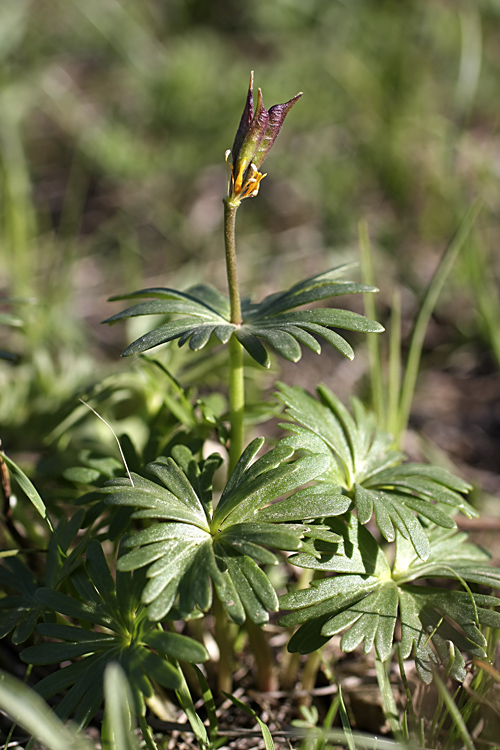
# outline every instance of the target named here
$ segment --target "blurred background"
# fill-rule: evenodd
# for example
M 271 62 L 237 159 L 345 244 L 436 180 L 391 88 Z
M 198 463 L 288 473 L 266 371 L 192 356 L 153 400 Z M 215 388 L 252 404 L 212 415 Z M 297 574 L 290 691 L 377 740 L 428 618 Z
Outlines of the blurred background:
M 153 285 L 183 288 L 202 280 L 226 290 L 222 241 L 222 202 L 226 180 L 224 151 L 232 146 L 252 68 L 267 107 L 304 91 L 304 96 L 290 114 L 264 169 L 268 172 L 257 200 L 246 200 L 238 215 L 240 277 L 243 290 L 260 296 L 341 263 L 359 259 L 358 223 L 366 221 L 372 246 L 379 320 L 388 321 L 394 289 L 402 293 L 403 348 L 426 288 L 458 224 L 475 198 L 482 199 L 483 209 L 443 291 L 426 337 L 423 363 L 411 424 L 433 455 L 452 462 L 491 493 L 499 490 L 500 394 L 499 214 L 500 210 L 500 0 L 216 0 L 0 0 L 0 337 L 0 430 L 4 446 L 37 452 L 51 434 L 60 437 L 61 405 L 94 382 L 130 369 L 130 361 L 118 363 L 119 353 L 135 334 L 129 327 L 100 327 L 100 321 L 121 308 L 105 302 L 109 296 Z M 360 340 L 353 365 L 332 353 L 287 369 L 286 379 L 312 387 L 319 376 L 345 398 L 351 391 L 366 392 L 366 361 Z

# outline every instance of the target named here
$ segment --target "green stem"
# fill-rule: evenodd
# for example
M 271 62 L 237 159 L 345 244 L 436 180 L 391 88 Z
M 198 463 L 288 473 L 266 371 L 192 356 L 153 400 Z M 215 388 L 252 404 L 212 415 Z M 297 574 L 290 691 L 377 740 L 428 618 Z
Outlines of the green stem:
M 388 395 L 387 400 L 387 414 L 385 428 L 394 436 L 396 445 L 400 443 L 400 437 L 398 433 L 399 401 L 401 390 L 401 375 L 402 371 L 401 352 L 401 295 L 399 290 L 395 290 L 392 296 L 390 323 L 387 388 Z
M 233 333 L 229 341 L 229 389 L 230 425 L 229 474 L 232 472 L 242 452 L 243 444 L 244 387 L 243 347 Z M 235 229 L 235 222 L 237 207 L 227 197 L 224 201 L 224 232 L 227 276 L 230 302 L 231 322 L 238 327 L 242 322 L 236 258 Z
M 402 739 L 402 730 L 398 715 L 396 704 L 393 694 L 386 663 L 382 662 L 376 655 L 375 663 L 377 679 L 382 699 L 384 714 L 389 723 L 392 732 L 396 740 L 399 741 Z
M 159 750 L 154 740 L 152 731 L 150 727 L 147 723 L 145 717 L 139 715 L 139 723 L 142 733 L 145 744 L 148 750 Z
M 176 695 L 183 711 L 184 711 L 195 736 L 201 748 L 208 748 L 210 745 L 208 735 L 204 725 L 197 713 L 194 704 L 189 688 L 182 671 L 179 666 L 178 661 L 170 657 L 169 661 L 179 669 L 179 675 L 181 679 L 181 685 L 176 691 Z
M 257 670 L 257 686 L 259 691 L 264 692 L 269 692 L 276 689 L 276 675 L 274 666 L 273 655 L 264 630 L 247 617 L 245 625 L 248 635 L 251 648 L 255 659 Z
M 219 693 L 225 692 L 230 693 L 232 689 L 232 674 L 233 638 L 230 629 L 227 613 L 216 591 L 214 591 L 213 598 L 213 613 L 215 621 L 214 633 L 219 652 L 218 675 L 217 673 Z
M 322 656 L 320 649 L 312 652 L 308 655 L 302 674 L 301 679 L 302 690 L 310 694 L 300 698 L 301 705 L 310 705 L 312 700 L 311 693 L 316 684 L 318 672 L 321 665 Z
M 242 321 L 241 316 L 241 305 L 239 291 L 236 257 L 235 226 L 236 213 L 238 206 L 230 202 L 229 198 L 224 199 L 224 236 L 225 242 L 226 264 L 231 314 L 231 324 L 240 325 Z
M 415 738 L 417 738 L 418 732 L 418 724 L 410 688 L 406 674 L 400 648 L 398 648 L 397 653 L 398 663 L 402 682 L 405 694 L 406 704 L 405 711 L 408 711 L 409 716 L 410 732 L 407 734 L 411 734 Z M 409 741 L 410 737 L 405 734 L 405 739 Z
M 230 475 L 241 455 L 243 447 L 244 389 L 243 347 L 233 334 L 229 342 L 229 395 L 230 417 L 230 432 L 229 465 L 228 473 Z

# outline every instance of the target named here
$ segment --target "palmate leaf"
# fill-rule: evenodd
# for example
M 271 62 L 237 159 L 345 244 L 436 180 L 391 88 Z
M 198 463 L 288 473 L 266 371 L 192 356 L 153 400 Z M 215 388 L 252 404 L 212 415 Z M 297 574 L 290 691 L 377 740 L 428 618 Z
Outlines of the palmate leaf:
M 115 585 L 101 547 L 97 541 L 92 541 L 88 547 L 85 566 L 73 573 L 72 582 L 79 598 L 73 597 L 49 588 L 39 588 L 35 597 L 44 608 L 82 623 L 84 627 L 53 622 L 37 625 L 37 633 L 52 640 L 26 648 L 21 653 L 21 660 L 33 665 L 57 664 L 69 660 L 70 664 L 42 679 L 36 686 L 37 692 L 46 699 L 64 691 L 64 696 L 57 706 L 56 713 L 64 719 L 73 714 L 76 724 L 83 727 L 90 721 L 102 704 L 104 672 L 109 664 L 116 662 L 120 664 L 130 683 L 136 713 L 145 715 L 145 698 L 153 694 L 152 680 L 166 688 L 175 690 L 183 683 L 178 669 L 167 660 L 167 656 L 190 662 L 201 662 L 208 658 L 207 650 L 199 643 L 183 635 L 158 630 L 148 618 L 145 609 L 139 602 L 143 581 L 141 576 L 118 572 Z
M 350 360 L 355 356 L 352 348 L 342 336 L 332 329 L 341 329 L 364 332 L 381 332 L 382 326 L 356 313 L 342 309 L 320 308 L 309 310 L 297 310 L 297 308 L 339 295 L 375 292 L 377 288 L 338 279 L 349 266 L 343 266 L 302 281 L 286 291 L 272 294 L 259 303 L 242 300 L 242 325 L 231 324 L 229 299 L 209 285 L 197 285 L 184 292 L 166 288 L 153 288 L 112 298 L 114 300 L 148 298 L 148 301 L 137 304 L 107 319 L 104 323 L 113 323 L 132 317 L 146 315 L 169 316 L 169 320 L 139 338 L 125 349 L 123 356 L 140 353 L 178 338 L 179 347 L 188 342 L 193 351 L 203 349 L 213 336 L 225 345 L 234 334 L 253 359 L 263 366 L 269 367 L 270 361 L 263 340 L 285 359 L 295 362 L 301 358 L 301 344 L 319 354 L 322 348 L 316 337 L 321 337 Z
M 160 458 L 146 467 L 153 480 L 134 476 L 134 487 L 126 480 L 112 480 L 104 490 L 109 504 L 131 506 L 135 509 L 134 517 L 160 521 L 133 535 L 125 544 L 132 550 L 120 559 L 118 566 L 121 571 L 147 568 L 147 582 L 141 595 L 150 619 L 157 621 L 167 616 L 177 602 L 179 616 L 185 617 L 196 608 L 206 612 L 212 603 L 212 584 L 229 615 L 237 622 L 243 622 L 247 616 L 258 624 L 268 622 L 268 610 L 276 610 L 278 606 L 276 594 L 269 580 L 258 564 L 274 564 L 279 562 L 274 550 L 296 551 L 303 548 L 315 554 L 312 540 L 326 534 L 328 539 L 335 539 L 326 527 L 302 524 L 303 517 L 310 520 L 344 513 L 350 501 L 334 487 L 318 496 L 316 488 L 305 489 L 274 504 L 276 499 L 311 481 L 327 468 L 325 456 L 308 456 L 292 461 L 294 449 L 280 444 L 256 460 L 256 456 L 263 444 L 263 439 L 256 439 L 246 448 L 229 479 L 214 511 L 212 505 L 212 476 L 221 460 L 217 454 L 198 464 L 186 447 L 176 446 L 173 459 Z
M 311 555 L 299 554 L 290 558 L 292 564 L 336 574 L 332 577 L 313 581 L 308 589 L 292 592 L 280 598 L 280 607 L 292 611 L 280 619 L 280 625 L 287 626 L 301 625 L 288 644 L 291 652 L 308 653 L 320 647 L 334 635 L 343 633 L 340 645 L 348 653 L 362 643 L 366 654 L 374 647 L 382 662 L 391 655 L 395 639 L 395 627 L 398 616 L 401 624 L 400 648 L 403 659 L 413 654 L 419 675 L 428 684 L 432 679 L 434 665 L 444 664 L 454 678 L 462 681 L 465 677 L 465 665 L 462 652 L 467 652 L 477 658 L 486 658 L 486 641 L 481 631 L 481 626 L 500 628 L 500 612 L 494 611 L 500 604 L 500 600 L 495 597 L 471 592 L 468 583 L 480 583 L 500 589 L 500 570 L 483 564 L 488 557 L 480 548 L 466 541 L 466 535 L 453 530 L 445 532 L 435 526 L 429 535 L 431 551 L 427 562 L 423 563 L 408 540 L 398 533 L 396 540 L 397 554 L 392 570 L 382 550 L 368 530 L 359 524 L 355 516 L 350 514 L 346 520 L 338 518 L 330 522 L 333 531 L 342 535 L 342 542 L 333 547 L 322 542 L 322 555 L 319 561 Z M 427 578 L 448 578 L 456 581 L 461 590 L 423 585 Z
M 405 461 L 405 454 L 392 450 L 392 436 L 378 429 L 374 416 L 366 411 L 359 401 L 353 399 L 353 415 L 325 385 L 318 388 L 318 399 L 299 387 L 291 387 L 282 384 L 277 397 L 286 404 L 288 416 L 294 421 L 281 425 L 293 434 L 284 442 L 296 449 L 316 454 L 321 453 L 329 460 L 329 468 L 319 480 L 326 486 L 340 486 L 355 505 L 360 523 L 366 525 L 374 515 L 379 530 L 387 541 L 394 542 L 397 532 L 410 541 L 420 558 L 426 561 L 431 551 L 425 528 L 431 523 L 447 529 L 457 528 L 451 514 L 459 510 L 470 517 L 477 514 L 462 496 L 470 490 L 470 485 L 440 468 Z

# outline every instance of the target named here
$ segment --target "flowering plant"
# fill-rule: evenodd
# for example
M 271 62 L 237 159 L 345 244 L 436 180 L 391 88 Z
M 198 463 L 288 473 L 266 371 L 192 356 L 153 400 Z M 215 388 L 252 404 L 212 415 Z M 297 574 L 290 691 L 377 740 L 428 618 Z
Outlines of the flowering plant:
M 26 646 L 20 657 L 30 665 L 63 665 L 37 683 L 37 691 L 46 698 L 65 692 L 56 712 L 84 726 L 97 714 L 106 693 L 106 709 L 101 738 L 103 748 L 133 747 L 132 714 L 137 716 L 148 750 L 157 749 L 145 710 L 163 708 L 163 689 L 173 690 L 202 749 L 221 746 L 208 672 L 189 666 L 190 682 L 197 679 L 207 707 L 208 729 L 197 715 L 181 662 L 198 663 L 209 661 L 204 615 L 213 613 L 220 691 L 232 689 L 235 629 L 245 627 L 257 667 L 259 689 L 271 690 L 277 675 L 263 625 L 278 608 L 289 610 L 278 620 L 284 627 L 297 628 L 288 642 L 289 651 L 305 654 L 321 650 L 333 635 L 342 634 L 340 648 L 349 653 L 362 644 L 365 652 L 374 650 L 379 684 L 394 733 L 409 738 L 408 724 L 397 722 L 386 668 L 396 652 L 405 683 L 404 661 L 413 655 L 420 678 L 429 683 L 440 665 L 456 680 L 464 681 L 467 670 L 463 652 L 484 660 L 488 644 L 482 628 L 500 628 L 497 598 L 472 590 L 473 584 L 500 589 L 500 570 L 488 565 L 488 555 L 457 530 L 456 514 L 476 515 L 465 498 L 471 486 L 441 468 L 409 462 L 371 412 L 355 399 L 350 410 L 325 386 L 317 387 L 317 397 L 298 387 L 279 385 L 278 399 L 286 410 L 285 437 L 271 445 L 259 437 L 245 445 L 245 370 L 250 360 L 269 367 L 269 347 L 286 361 L 299 362 L 303 345 L 320 355 L 320 337 L 350 360 L 355 352 L 338 330 L 380 334 L 382 325 L 360 314 L 315 303 L 344 294 L 372 294 L 377 288 L 343 278 L 347 265 L 307 278 L 258 302 L 240 299 L 235 236 L 235 214 L 243 198 L 257 196 L 264 174 L 259 171 L 287 116 L 302 94 L 266 110 L 260 89 L 254 109 L 252 73 L 244 110 L 231 152 L 226 152 L 230 185 L 224 201 L 224 233 L 228 294 L 202 283 L 183 291 L 157 286 L 113 299 L 143 300 L 106 320 L 113 323 L 137 316 L 162 315 L 161 323 L 130 344 L 122 354 L 139 354 L 176 340 L 196 352 L 217 341 L 228 355 L 229 414 L 206 415 L 201 432 L 192 397 L 170 376 L 182 403 L 169 399 L 185 429 L 149 442 L 162 447 L 151 461 L 134 449 L 132 439 L 123 438 L 134 467 L 125 477 L 116 462 L 88 457 L 82 471 L 89 491 L 77 501 L 88 508 L 54 525 L 45 504 L 23 472 L 6 456 L 0 458 L 4 495 L 10 494 L 9 472 L 43 518 L 49 537 L 46 576 L 36 579 L 14 549 L 0 558 L 0 581 L 10 592 L 0 600 L 0 634 L 21 645 L 33 635 L 51 640 Z M 0 704 L 18 718 L 9 692 L 22 696 L 33 709 L 25 725 L 53 750 L 60 750 L 56 724 L 25 689 L 0 676 Z M 287 593 L 279 597 L 272 567 L 291 564 L 306 572 L 298 586 L 290 573 Z M 205 441 L 215 433 L 229 453 L 207 455 Z M 220 493 L 213 478 L 225 460 L 226 476 Z M 267 748 L 273 747 L 269 731 L 258 718 Z M 39 731 L 32 715 L 41 716 Z

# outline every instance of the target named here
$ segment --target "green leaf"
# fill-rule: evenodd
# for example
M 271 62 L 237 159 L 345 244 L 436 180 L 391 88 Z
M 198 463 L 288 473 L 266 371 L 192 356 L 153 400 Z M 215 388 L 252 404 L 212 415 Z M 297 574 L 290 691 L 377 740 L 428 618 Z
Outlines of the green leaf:
M 204 348 L 214 335 L 222 343 L 226 344 L 233 333 L 258 365 L 269 367 L 269 358 L 261 339 L 265 341 L 281 356 L 296 363 L 301 357 L 301 344 L 318 353 L 322 350 L 314 335 L 322 337 L 342 354 L 352 360 L 354 354 L 352 348 L 332 327 L 363 332 L 381 332 L 382 326 L 356 313 L 341 309 L 319 308 L 297 311 L 296 308 L 340 295 L 376 292 L 376 288 L 348 281 L 336 280 L 347 269 L 347 265 L 310 278 L 298 283 L 286 291 L 271 295 L 258 304 L 242 300 L 242 324 L 237 327 L 231 323 L 229 299 L 208 285 L 199 285 L 182 292 L 166 288 L 153 288 L 113 298 L 114 300 L 123 299 L 153 298 L 128 308 L 108 318 L 105 323 L 113 323 L 133 317 L 146 315 L 183 316 L 164 322 L 129 345 L 122 356 L 140 353 L 178 338 L 180 347 L 188 342 L 191 349 L 197 351 Z
M 325 522 L 338 541 L 318 544 L 318 553 L 322 556 L 319 560 L 307 554 L 300 553 L 289 558 L 290 562 L 300 567 L 310 567 L 314 569 L 337 573 L 350 574 L 376 575 L 382 578 L 390 577 L 390 568 L 382 549 L 368 530 L 361 525 L 353 514 L 348 514 L 346 518 L 330 518 Z
M 248 325 L 243 329 L 249 334 L 266 340 L 278 354 L 288 361 L 295 362 L 301 359 L 302 353 L 301 348 L 294 336 L 283 327 L 278 328 L 276 325 L 267 327 L 255 325 Z
M 173 495 L 191 508 L 193 512 L 203 518 L 205 510 L 192 485 L 185 473 L 172 458 L 165 459 L 161 458 L 154 462 L 150 463 L 147 468 L 149 472 L 157 477 Z
M 103 726 L 103 734 L 107 726 L 111 736 L 108 741 L 108 748 L 115 750 L 138 750 L 138 744 L 133 729 L 133 700 L 125 674 L 119 664 L 111 663 L 106 668 L 104 675 L 105 715 Z M 101 742 L 105 748 L 104 739 L 101 735 Z
M 265 521 L 273 523 L 314 519 L 340 515 L 346 512 L 351 504 L 350 499 L 342 493 L 342 488 L 325 485 L 317 485 L 300 490 L 289 497 L 279 502 L 261 509 L 255 515 L 255 522 Z
M 75 619 L 83 620 L 93 624 L 97 624 L 106 627 L 109 625 L 109 617 L 102 608 L 91 604 L 86 604 L 62 593 L 45 587 L 37 589 L 36 596 L 37 600 L 54 611 Z
M 218 721 L 216 705 L 212 692 L 205 677 L 199 668 L 195 664 L 193 668 L 194 668 L 202 693 L 203 705 L 207 713 L 209 724 L 209 739 L 213 742 L 218 738 Z
M 78 620 L 84 627 L 52 622 L 43 623 L 38 626 L 38 632 L 52 641 L 25 648 L 21 653 L 21 659 L 31 664 L 58 664 L 68 660 L 72 663 L 44 678 L 37 686 L 37 690 L 47 698 L 65 690 L 65 696 L 59 701 L 57 709 L 59 715 L 65 719 L 74 713 L 74 721 L 83 726 L 89 722 L 101 705 L 103 693 L 103 675 L 108 664 L 118 660 L 130 682 L 134 698 L 134 712 L 144 714 L 144 699 L 152 696 L 151 678 L 168 689 L 178 689 L 182 681 L 178 669 L 164 658 L 170 657 L 199 662 L 207 659 L 208 655 L 203 645 L 183 635 L 158 631 L 148 619 L 145 607 L 139 603 L 137 589 L 142 585 L 141 576 L 118 573 L 116 590 L 104 554 L 95 540 L 88 547 L 86 564 L 73 574 L 73 588 L 85 601 L 47 588 L 38 589 L 36 598 L 55 611 Z M 94 624 L 104 627 L 105 631 L 92 629 Z
M 238 591 L 228 566 L 227 560 L 223 559 L 226 566 L 225 571 L 221 574 L 217 581 L 214 580 L 218 596 L 226 611 L 229 615 L 236 623 L 241 624 L 245 622 L 246 616 L 245 608 Z
M 242 562 L 247 558 L 242 556 L 236 557 L 227 556 L 225 560 L 231 580 L 247 615 L 253 622 L 259 625 L 266 624 L 269 620 L 269 615 L 266 607 L 249 579 L 245 574 Z
M 199 327 L 198 317 L 189 317 L 181 318 L 170 323 L 163 324 L 154 330 L 142 336 L 131 344 L 122 352 L 122 356 L 129 356 L 147 351 L 160 345 L 172 341 L 192 332 L 195 328 Z
M 295 550 L 300 548 L 301 542 L 296 530 L 272 523 L 261 523 L 251 522 L 235 523 L 228 527 L 223 529 L 217 539 L 217 543 L 223 543 L 231 545 L 237 549 L 241 546 L 245 546 L 248 543 L 272 547 L 276 549 Z M 302 527 L 302 534 L 306 531 L 307 527 Z
M 252 359 L 262 366 L 268 368 L 270 367 L 270 360 L 267 351 L 257 336 L 250 332 L 247 327 L 241 327 L 235 331 L 235 336 L 249 354 Z
M 307 430 L 311 435 L 319 439 L 313 443 L 315 450 L 320 450 L 329 457 L 332 453 L 340 460 L 341 466 L 348 476 L 352 475 L 354 470 L 352 451 L 343 428 L 334 413 L 305 390 L 296 386 L 292 387 L 279 383 L 278 397 L 286 406 L 288 416 Z M 302 442 L 299 447 L 305 448 Z
M 181 679 L 179 669 L 175 667 L 163 657 L 144 649 L 137 650 L 137 655 L 142 671 L 142 676 L 147 678 L 148 683 L 152 680 L 163 687 L 172 690 L 177 690 L 181 683 Z M 148 692 L 144 688 L 143 692 L 148 697 Z M 150 694 L 153 695 L 153 690 L 151 686 Z
M 86 563 L 90 579 L 104 601 L 105 600 L 112 601 L 115 597 L 115 584 L 106 561 L 101 545 L 95 539 L 88 544 L 86 555 Z
M 5 592 L 10 589 L 14 590 L 16 594 L 0 597 L 0 638 L 4 637 L 12 631 L 12 640 L 14 644 L 21 645 L 31 636 L 39 617 L 48 617 L 50 610 L 39 601 L 36 596 L 38 584 L 28 569 L 19 557 L 9 557 L 2 560 L 0 564 L 0 585 Z
M 185 713 L 190 724 L 194 735 L 201 749 L 202 748 L 209 748 L 209 738 L 204 724 L 198 715 L 196 711 L 190 691 L 183 673 L 179 670 L 181 679 L 181 683 L 176 693 L 177 698 L 182 709 Z M 175 664 L 177 663 L 173 660 Z
M 477 564 L 485 558 L 484 552 L 466 541 L 466 534 L 448 530 L 445 540 L 439 527 L 431 528 L 428 535 L 429 553 L 427 561 L 423 561 L 410 540 L 397 533 L 396 557 L 392 571 L 382 550 L 368 531 L 351 515 L 349 523 L 342 528 L 342 518 L 330 519 L 329 524 L 344 539 L 338 546 L 317 541 L 318 561 L 313 556 L 301 553 L 290 558 L 290 562 L 319 570 L 335 572 L 335 577 L 312 581 L 310 588 L 291 592 L 280 598 L 280 606 L 291 611 L 280 619 L 280 624 L 286 626 L 301 625 L 289 643 L 289 651 L 307 653 L 319 647 L 331 636 L 342 633 L 341 648 L 350 652 L 362 643 L 366 653 L 374 646 L 380 660 L 385 661 L 391 654 L 394 645 L 395 625 L 398 615 L 401 622 L 401 656 L 407 659 L 413 651 L 418 673 L 426 683 L 432 680 L 434 665 L 442 662 L 456 680 L 464 680 L 466 672 L 462 652 L 467 652 L 476 658 L 485 658 L 487 643 L 481 631 L 482 627 L 499 628 L 500 624 L 499 600 L 495 597 L 471 592 L 469 583 L 486 582 L 500 589 L 500 569 Z M 455 589 L 430 586 L 425 579 L 452 578 L 456 584 Z
M 286 404 L 288 416 L 295 422 L 282 425 L 293 433 L 286 441 L 294 448 L 316 454 L 321 453 L 328 461 L 328 468 L 320 479 L 331 486 L 334 492 L 339 492 L 339 484 L 345 494 L 355 503 L 359 520 L 363 525 L 369 523 L 374 515 L 379 530 L 387 541 L 393 542 L 397 531 L 411 542 L 418 555 L 424 561 L 429 557 L 430 548 L 426 532 L 427 521 L 449 530 L 457 526 L 446 506 L 452 511 L 460 510 L 469 516 L 476 513 L 460 493 L 469 489 L 469 485 L 442 470 L 420 464 L 404 462 L 405 455 L 393 450 L 391 436 L 377 428 L 373 415 L 369 414 L 358 401 L 353 400 L 353 416 L 332 392 L 323 385 L 318 388 L 319 400 L 300 388 L 281 385 L 278 397 Z
M 23 650 L 20 658 L 25 662 L 34 665 L 45 665 L 72 659 L 81 656 L 117 645 L 118 641 L 112 635 L 105 638 L 100 638 L 93 642 L 90 641 L 64 644 L 58 643 L 46 643 L 29 647 Z
M 143 642 L 161 652 L 174 655 L 177 660 L 199 663 L 206 661 L 209 657 L 205 647 L 200 643 L 180 634 L 158 630 L 150 630 L 144 637 Z
M 29 688 L 23 683 L 4 672 L 0 672 L 0 707 L 14 722 L 20 725 L 49 750 L 92 750 L 94 746 L 81 735 L 66 726 L 56 717 L 51 709 L 35 691 Z
M 236 706 L 249 716 L 256 720 L 261 730 L 266 750 L 274 750 L 275 746 L 269 729 L 265 723 L 261 720 L 253 709 L 231 694 L 224 692 L 224 695 Z
M 314 517 L 326 511 L 341 512 L 350 502 L 327 490 L 322 503 L 313 489 L 308 492 L 308 500 L 287 498 L 284 513 L 277 512 L 279 495 L 291 492 L 323 472 L 327 463 L 323 456 L 307 456 L 292 461 L 293 448 L 283 443 L 254 461 L 263 443 L 263 439 L 256 439 L 245 449 L 229 479 L 214 513 L 211 487 L 214 471 L 220 463 L 219 457 L 196 463 L 186 446 L 175 449 L 175 458 L 158 459 L 146 467 L 164 486 L 134 475 L 134 487 L 124 480 L 114 479 L 104 488 L 109 504 L 125 504 L 140 508 L 133 514 L 137 518 L 167 519 L 167 523 L 157 523 L 133 535 L 125 543 L 132 550 L 120 557 L 116 569 L 122 572 L 146 569 L 147 582 L 143 589 L 141 599 L 151 620 L 158 621 L 167 616 L 174 606 L 182 616 L 188 616 L 196 606 L 206 612 L 212 601 L 210 581 L 216 586 L 220 598 L 229 615 L 238 622 L 243 622 L 246 615 L 260 623 L 268 620 L 267 609 L 276 609 L 276 595 L 266 576 L 255 563 L 274 564 L 278 560 L 273 550 L 297 551 L 302 547 L 316 552 L 310 543 L 301 541 L 307 535 L 337 539 L 326 527 L 315 532 L 301 520 L 299 511 L 301 500 Z M 257 516 L 262 507 L 274 502 L 268 520 L 263 521 Z M 286 516 L 296 523 L 282 523 Z
M 281 495 L 291 491 L 319 476 L 326 468 L 327 462 L 323 456 L 312 456 L 299 459 L 291 463 L 282 463 L 275 468 L 266 468 L 256 477 L 253 466 L 247 473 L 236 489 L 224 492 L 214 515 L 212 525 L 217 524 L 220 529 L 225 527 L 254 517 L 258 510 Z M 271 452 L 272 454 L 282 448 L 279 446 Z M 269 461 L 264 457 L 258 461 Z
M 112 479 L 101 491 L 108 495 L 106 503 L 112 505 L 121 505 L 147 509 L 140 518 L 149 516 L 168 519 L 192 524 L 204 530 L 208 530 L 205 512 L 193 510 L 190 502 L 190 498 L 183 495 L 183 491 L 181 488 L 179 496 L 175 496 L 172 492 L 151 481 L 133 474 L 134 484 L 133 488 L 128 480 Z
M 37 490 L 23 471 L 2 451 L 0 451 L 0 460 L 3 460 L 9 469 L 11 475 L 15 480 L 21 489 L 31 502 L 40 515 L 47 523 L 51 531 L 54 531 L 50 519 L 47 514 L 47 510 L 45 505 Z

